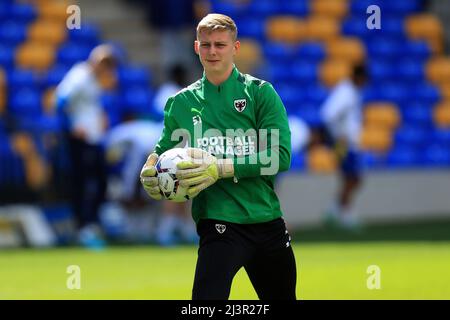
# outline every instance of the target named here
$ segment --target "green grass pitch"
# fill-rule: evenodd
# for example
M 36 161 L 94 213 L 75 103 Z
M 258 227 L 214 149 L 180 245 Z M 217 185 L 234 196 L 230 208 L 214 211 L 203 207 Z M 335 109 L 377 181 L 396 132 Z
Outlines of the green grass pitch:
M 97 253 L 77 248 L 38 250 L 23 249 L 19 250 L 4 250 L 0 252 L 0 299 L 189 299 L 192 285 L 196 259 L 196 247 L 186 246 L 171 248 L 163 248 L 152 246 L 141 246 L 137 247 L 111 247 Z M 450 299 L 450 241 L 436 242 L 415 241 L 409 242 L 306 243 L 294 243 L 298 269 L 298 280 L 297 291 L 299 299 Z M 243 269 L 234 278 L 230 299 L 256 299 L 257 297 Z M 80 277 L 81 289 L 69 290 L 66 285 L 69 276 L 66 268 L 70 265 L 79 265 L 81 272 Z M 367 285 L 367 267 L 376 264 L 380 269 L 380 289 L 368 290 Z

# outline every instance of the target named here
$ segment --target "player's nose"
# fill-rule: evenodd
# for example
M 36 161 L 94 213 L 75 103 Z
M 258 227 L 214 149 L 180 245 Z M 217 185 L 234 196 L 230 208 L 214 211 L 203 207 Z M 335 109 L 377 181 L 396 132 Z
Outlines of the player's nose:
M 212 56 L 215 56 L 217 52 L 216 47 L 213 45 L 212 45 L 209 50 L 209 54 Z

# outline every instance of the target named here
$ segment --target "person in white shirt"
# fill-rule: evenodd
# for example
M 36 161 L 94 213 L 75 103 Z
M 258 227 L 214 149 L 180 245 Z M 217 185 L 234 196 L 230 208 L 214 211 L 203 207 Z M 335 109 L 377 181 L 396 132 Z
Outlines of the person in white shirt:
M 137 119 L 133 118 L 122 123 L 109 130 L 105 143 L 105 148 L 109 159 L 113 162 L 125 159 L 123 167 L 120 174 L 121 178 L 121 183 L 119 199 L 124 203 L 131 203 L 135 200 L 139 200 L 139 193 L 141 190 L 139 182 L 139 176 L 142 165 L 142 159 L 146 160 L 149 150 L 153 149 L 159 139 L 159 135 L 163 127 L 163 123 L 149 120 Z
M 98 210 L 104 200 L 106 188 L 106 169 L 103 142 L 107 126 L 107 120 L 101 102 L 102 80 L 115 78 L 116 60 L 113 48 L 108 45 L 100 45 L 93 49 L 87 61 L 76 64 L 70 69 L 56 89 L 56 106 L 58 113 L 62 114 L 67 121 L 67 138 L 72 168 L 72 179 L 70 183 L 72 190 L 72 204 L 79 231 L 79 241 L 85 246 L 103 246 L 104 242 L 101 238 L 98 223 Z
M 192 221 L 190 211 L 190 202 L 178 203 L 167 201 L 162 202 L 162 210 L 155 232 L 155 239 L 157 243 L 164 246 L 168 246 L 176 244 L 181 241 L 185 242 L 194 243 L 198 241 L 198 236 L 196 230 L 195 225 Z M 186 68 L 180 64 L 175 64 L 170 68 L 169 75 L 169 80 L 160 86 L 154 98 L 154 109 L 162 118 L 164 114 L 164 108 L 167 102 L 168 98 L 174 95 L 189 84 L 187 81 L 188 76 Z M 179 233 L 180 237 L 175 236 Z
M 327 214 L 327 221 L 332 222 L 338 222 L 343 228 L 356 229 L 359 225 L 353 205 L 354 196 L 360 187 L 362 181 L 361 174 L 359 150 L 359 141 L 362 122 L 362 103 L 361 90 L 365 83 L 367 78 L 365 67 L 364 65 L 354 65 L 352 72 L 351 77 L 340 82 L 332 91 L 327 99 L 321 107 L 321 118 L 323 125 L 321 132 L 321 139 L 331 146 L 334 150 L 338 159 L 341 176 L 341 185 L 335 202 L 332 206 Z

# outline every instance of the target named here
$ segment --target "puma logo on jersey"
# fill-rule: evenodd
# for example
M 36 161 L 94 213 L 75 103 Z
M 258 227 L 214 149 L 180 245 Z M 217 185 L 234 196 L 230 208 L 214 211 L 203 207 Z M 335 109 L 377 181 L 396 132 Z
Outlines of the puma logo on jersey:
M 200 123 L 202 123 L 202 121 L 201 117 L 204 107 L 200 110 L 197 109 L 193 107 L 192 106 L 191 111 L 192 113 L 196 113 L 197 114 L 193 116 L 192 121 L 193 119 L 193 124 L 194 126 Z
M 192 113 L 196 113 L 200 115 L 201 117 L 204 107 L 200 110 L 197 109 L 192 107 L 191 110 Z
M 234 105 L 235 109 L 239 112 L 241 112 L 245 109 L 246 105 L 246 99 L 236 99 L 238 100 L 234 100 Z
M 226 225 L 220 224 L 215 224 L 215 227 L 217 231 L 221 234 L 223 234 L 224 233 L 226 229 Z

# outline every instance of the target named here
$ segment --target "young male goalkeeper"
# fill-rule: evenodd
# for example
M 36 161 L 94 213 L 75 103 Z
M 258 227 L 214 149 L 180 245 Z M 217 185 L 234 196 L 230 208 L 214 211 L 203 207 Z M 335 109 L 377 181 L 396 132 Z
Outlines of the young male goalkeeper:
M 240 268 L 244 267 L 260 299 L 296 299 L 296 267 L 294 255 L 274 188 L 275 174 L 289 169 L 291 156 L 290 131 L 286 112 L 282 102 L 270 83 L 239 72 L 232 62 L 240 47 L 235 23 L 230 17 L 219 14 L 209 14 L 201 20 L 197 27 L 197 38 L 194 47 L 204 68 L 203 78 L 168 99 L 165 109 L 163 133 L 154 151 L 150 154 L 141 172 L 141 181 L 147 193 L 154 199 L 162 198 L 157 182 L 155 164 L 159 155 L 178 144 L 181 140 L 176 132 L 182 129 L 189 132 L 189 154 L 193 160 L 179 163 L 177 174 L 182 186 L 188 187 L 188 195 L 193 198 L 192 212 L 200 239 L 199 250 L 192 295 L 192 299 L 228 299 L 233 279 Z

